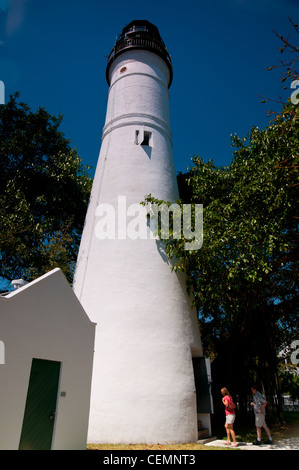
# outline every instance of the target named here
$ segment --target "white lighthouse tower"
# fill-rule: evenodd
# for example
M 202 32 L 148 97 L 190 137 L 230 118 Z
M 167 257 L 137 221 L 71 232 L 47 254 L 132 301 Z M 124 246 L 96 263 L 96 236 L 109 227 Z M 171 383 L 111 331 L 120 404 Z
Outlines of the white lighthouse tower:
M 159 199 L 175 201 L 179 198 L 173 159 L 169 112 L 169 89 L 172 79 L 171 59 L 156 27 L 146 20 L 134 20 L 124 28 L 109 56 L 106 74 L 109 87 L 109 93 L 105 126 L 103 130 L 101 148 L 79 252 L 74 282 L 74 291 L 91 320 L 97 324 L 96 331 L 88 443 L 157 443 L 197 441 L 198 437 L 196 392 L 192 358 L 203 356 L 196 316 L 182 279 L 171 269 L 163 248 L 163 243 L 153 237 L 143 236 L 148 229 L 146 217 L 136 217 L 136 208 L 148 193 Z

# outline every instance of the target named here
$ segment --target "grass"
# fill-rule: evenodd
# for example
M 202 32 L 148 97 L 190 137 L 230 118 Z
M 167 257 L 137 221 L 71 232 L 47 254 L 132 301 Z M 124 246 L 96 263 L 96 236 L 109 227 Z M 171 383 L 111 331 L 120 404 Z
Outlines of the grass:
M 87 447 L 88 450 L 110 450 L 114 451 L 121 450 L 179 450 L 187 451 L 202 450 L 235 450 L 230 448 L 225 448 L 213 446 L 206 446 L 202 444 L 195 443 L 173 444 L 165 445 L 157 443 L 152 445 L 144 444 L 89 444 Z M 287 426 L 275 427 L 271 427 L 271 433 L 275 442 L 282 439 L 286 439 L 295 436 L 299 436 L 299 413 L 288 413 L 285 418 L 287 423 Z M 256 434 L 254 425 L 241 427 L 239 430 L 236 425 L 237 439 L 240 442 L 253 442 L 256 438 Z M 223 426 L 216 429 L 215 435 L 219 439 L 225 439 L 225 433 Z M 262 437 L 266 437 L 264 430 Z
M 286 425 L 282 426 L 269 426 L 273 440 L 276 442 L 280 440 L 285 439 L 292 437 L 299 436 L 299 413 L 286 413 L 285 415 Z M 256 439 L 256 435 L 255 428 L 251 429 L 246 428 L 248 429 L 244 428 L 241 432 L 243 442 L 251 442 Z M 262 431 L 262 439 L 267 437 L 264 431 Z
M 193 450 L 220 450 L 220 448 L 212 446 L 207 447 L 207 446 L 195 443 L 175 444 L 165 445 L 157 443 L 159 444 L 147 445 L 149 444 L 126 444 L 128 445 L 122 444 L 92 444 L 88 445 L 87 450 L 110 450 L 114 451 L 119 450 L 162 450 L 182 450 L 186 451 Z M 229 448 L 226 450 L 230 450 Z

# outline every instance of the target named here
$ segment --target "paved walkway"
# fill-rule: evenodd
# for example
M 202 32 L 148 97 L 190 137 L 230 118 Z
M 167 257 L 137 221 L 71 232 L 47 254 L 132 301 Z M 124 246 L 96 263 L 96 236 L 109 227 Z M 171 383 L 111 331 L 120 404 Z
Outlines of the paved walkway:
M 237 449 L 244 450 L 299 450 L 299 437 L 293 437 L 291 438 L 285 439 L 278 441 L 271 445 L 266 444 L 258 445 L 254 445 L 251 443 L 246 443 L 242 442 L 238 443 Z M 224 440 L 216 440 L 204 444 L 207 446 L 211 446 L 227 448 Z

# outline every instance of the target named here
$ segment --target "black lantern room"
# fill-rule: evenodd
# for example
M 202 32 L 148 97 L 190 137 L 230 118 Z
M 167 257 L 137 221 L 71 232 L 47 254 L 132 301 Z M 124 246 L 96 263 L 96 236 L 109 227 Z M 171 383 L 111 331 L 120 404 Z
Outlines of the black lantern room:
M 108 62 L 106 70 L 106 76 L 108 84 L 110 85 L 109 73 L 109 69 L 114 60 L 121 54 L 129 50 L 136 49 L 142 49 L 150 51 L 160 56 L 167 64 L 170 74 L 168 88 L 171 85 L 173 76 L 171 58 L 165 45 L 159 33 L 159 29 L 147 20 L 134 20 L 124 27 L 121 34 L 117 40 L 114 47 L 111 51 L 108 57 Z

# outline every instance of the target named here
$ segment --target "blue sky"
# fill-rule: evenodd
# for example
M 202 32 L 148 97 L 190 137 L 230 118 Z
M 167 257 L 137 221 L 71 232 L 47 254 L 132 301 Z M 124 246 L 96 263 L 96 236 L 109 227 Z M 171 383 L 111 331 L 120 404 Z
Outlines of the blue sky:
M 111 2 L 99 0 L 0 0 L 0 78 L 5 84 L 6 102 L 10 93 L 20 90 L 22 99 L 34 109 L 43 105 L 51 114 L 64 116 L 62 129 L 82 158 L 83 163 L 93 167 L 92 176 L 98 159 L 102 129 L 104 124 L 108 90 L 105 76 L 106 58 L 123 27 L 134 19 L 147 19 L 157 26 L 172 57 L 174 72 L 174 77 L 170 92 L 171 127 L 173 136 L 173 149 L 176 171 L 185 171 L 193 155 L 200 155 L 206 160 L 212 158 L 217 166 L 230 164 L 232 157 L 230 134 L 236 133 L 243 138 L 253 125 L 264 128 L 269 120 L 265 112 L 270 105 L 261 104 L 261 96 L 276 98 L 282 93 L 279 70 L 267 71 L 268 66 L 279 63 L 281 56 L 278 49 L 281 45 L 273 30 L 297 40 L 293 33 L 288 17 L 299 22 L 299 2 L 295 0 L 186 0 L 182 2 L 155 0 L 148 2 L 115 0 Z M 290 96 L 291 90 L 282 96 Z

